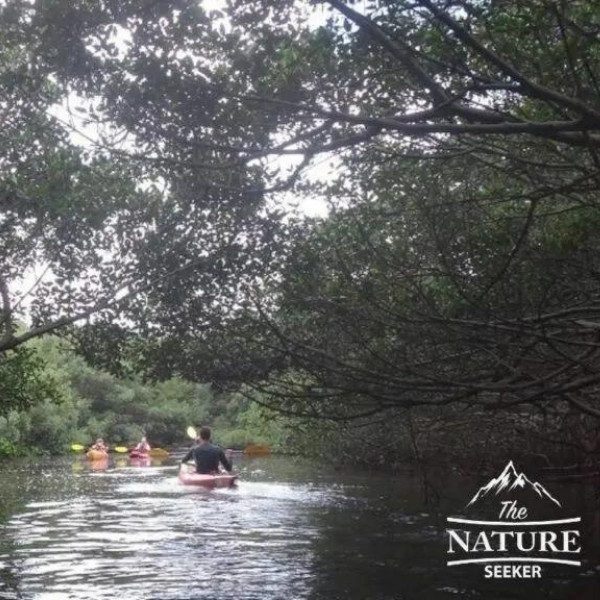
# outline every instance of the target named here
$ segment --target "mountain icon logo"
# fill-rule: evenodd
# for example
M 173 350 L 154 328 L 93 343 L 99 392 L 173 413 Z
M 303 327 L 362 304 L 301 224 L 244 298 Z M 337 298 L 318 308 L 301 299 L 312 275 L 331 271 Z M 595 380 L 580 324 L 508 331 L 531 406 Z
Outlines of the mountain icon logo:
M 561 508 L 561 504 L 538 482 L 533 482 L 522 473 L 517 472 L 513 462 L 509 461 L 505 468 L 497 478 L 493 478 L 484 486 L 480 488 L 467 505 L 468 507 L 485 498 L 496 496 L 506 492 L 525 491 L 531 491 L 537 495 L 540 499 L 549 500 L 557 506 Z

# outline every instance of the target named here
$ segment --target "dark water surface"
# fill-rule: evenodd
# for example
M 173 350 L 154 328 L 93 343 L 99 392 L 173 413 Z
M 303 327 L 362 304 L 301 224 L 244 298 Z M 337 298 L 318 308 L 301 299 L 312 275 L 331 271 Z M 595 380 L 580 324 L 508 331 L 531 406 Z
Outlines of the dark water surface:
M 7 461 L 0 464 L 0 597 L 45 600 L 82 599 L 211 599 L 426 600 L 467 598 L 600 599 L 598 555 L 588 547 L 582 568 L 546 566 L 541 581 L 494 581 L 484 579 L 481 566 L 447 567 L 446 517 L 460 511 L 482 482 L 452 476 L 436 478 L 436 487 L 429 491 L 434 503 L 425 504 L 421 477 L 407 472 L 393 477 L 363 473 L 341 473 L 289 458 L 269 457 L 237 460 L 241 481 L 237 489 L 206 492 L 178 484 L 174 463 L 133 468 L 125 459 L 111 461 L 95 470 L 84 461 L 73 458 Z M 558 494 L 580 495 L 579 490 L 556 484 L 552 489 Z M 584 514 L 583 528 L 590 529 L 591 514 Z

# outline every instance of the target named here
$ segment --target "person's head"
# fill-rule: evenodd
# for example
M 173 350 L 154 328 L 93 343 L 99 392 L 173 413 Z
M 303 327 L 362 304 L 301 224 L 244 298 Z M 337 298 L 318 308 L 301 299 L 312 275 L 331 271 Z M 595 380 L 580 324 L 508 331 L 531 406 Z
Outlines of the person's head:
M 147 441 L 146 436 L 143 436 L 141 440 L 141 443 L 146 443 Z
M 200 428 L 200 432 L 199 433 L 201 441 L 210 441 L 211 435 L 211 431 L 209 427 L 204 426 Z
M 104 444 L 103 439 L 101 438 L 97 438 L 96 442 L 94 443 L 99 444 Z

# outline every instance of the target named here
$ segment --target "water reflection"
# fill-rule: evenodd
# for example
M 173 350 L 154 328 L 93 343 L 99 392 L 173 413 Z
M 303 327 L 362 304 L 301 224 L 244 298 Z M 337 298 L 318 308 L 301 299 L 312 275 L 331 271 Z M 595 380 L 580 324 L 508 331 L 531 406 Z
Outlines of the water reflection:
M 54 461 L 35 466 L 25 461 L 5 465 L 0 477 L 13 483 L 0 489 L 0 499 L 10 507 L 0 528 L 0 597 L 89 599 L 119 597 L 131 600 L 155 598 L 266 599 L 352 599 L 521 598 L 586 598 L 597 591 L 597 571 L 592 564 L 586 577 L 558 573 L 540 586 L 486 584 L 480 573 L 467 569 L 451 571 L 445 566 L 444 511 L 423 507 L 420 479 L 409 474 L 393 478 L 368 475 L 341 475 L 289 460 L 272 457 L 237 461 L 242 481 L 237 489 L 204 490 L 178 484 L 174 464 L 134 466 L 128 461 L 112 460 L 101 471 L 81 462 Z M 451 495 L 465 496 L 459 482 L 456 490 L 446 486 Z
M 149 467 L 153 465 L 152 461 L 153 460 L 148 457 L 144 458 L 130 458 L 130 465 L 134 467 Z
M 89 468 L 94 471 L 104 471 L 108 469 L 109 463 L 109 459 L 108 458 L 104 459 L 91 461 L 87 464 L 89 464 Z
M 80 493 L 67 498 L 31 501 L 4 525 L 3 538 L 14 541 L 9 553 L 3 542 L 1 560 L 13 559 L 21 591 L 27 597 L 51 594 L 67 594 L 74 598 L 110 597 L 117 590 L 124 598 L 163 597 L 168 590 L 169 598 L 214 597 L 218 591 L 218 598 L 275 597 L 291 586 L 306 596 L 309 577 L 311 528 L 308 522 L 303 526 L 296 508 L 311 500 L 305 489 L 291 490 L 285 486 L 249 482 L 240 495 L 235 489 L 208 493 L 182 486 L 176 480 L 174 467 L 145 469 L 112 467 L 99 472 L 91 467 L 75 475 L 83 484 Z M 5 576 L 3 593 L 11 589 Z M 269 510 L 265 511 L 264 500 L 270 497 Z M 305 534 L 296 536 L 298 526 Z

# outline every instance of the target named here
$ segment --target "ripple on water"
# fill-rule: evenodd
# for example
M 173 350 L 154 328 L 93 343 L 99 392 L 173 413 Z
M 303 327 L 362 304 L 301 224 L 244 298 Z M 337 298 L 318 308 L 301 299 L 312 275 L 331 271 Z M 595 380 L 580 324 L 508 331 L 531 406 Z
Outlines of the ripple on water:
M 0 526 L 0 598 L 10 600 L 96 600 L 114 598 L 129 600 L 243 600 L 372 598 L 376 600 L 407 598 L 443 599 L 474 596 L 482 585 L 480 576 L 450 578 L 441 556 L 443 530 L 436 516 L 425 512 L 417 499 L 420 482 L 403 481 L 404 488 L 391 488 L 389 478 L 351 477 L 344 483 L 313 468 L 309 474 L 295 471 L 292 461 L 265 460 L 242 463 L 242 481 L 236 489 L 204 490 L 178 484 L 174 466 L 129 468 L 110 464 L 105 471 L 92 472 L 84 463 L 75 472 L 70 464 L 43 469 L 54 476 L 38 478 L 25 469 L 11 479 L 16 491 L 0 488 L 0 502 L 8 496 L 11 503 Z M 541 592 L 521 595 L 528 598 L 565 598 Z M 587 569 L 592 575 L 581 579 L 591 582 L 598 574 Z
M 329 493 L 310 486 L 254 482 L 243 483 L 237 488 L 207 492 L 179 484 L 171 469 L 131 469 L 88 474 L 90 485 L 83 494 L 63 501 L 29 502 L 22 511 L 11 518 L 5 528 L 16 544 L 12 556 L 21 576 L 20 588 L 27 598 L 107 598 L 118 588 L 120 596 L 132 600 L 155 597 L 182 598 L 214 598 L 217 591 L 219 598 L 281 597 L 282 590 L 296 589 L 298 599 L 308 594 L 311 562 L 311 544 L 317 533 L 307 517 L 312 507 L 339 501 L 336 493 Z

